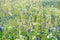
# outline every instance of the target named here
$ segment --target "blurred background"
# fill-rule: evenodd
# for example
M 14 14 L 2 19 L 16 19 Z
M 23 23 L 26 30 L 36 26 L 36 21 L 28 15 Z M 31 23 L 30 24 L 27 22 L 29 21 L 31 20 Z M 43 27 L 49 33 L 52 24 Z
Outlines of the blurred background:
M 0 40 L 60 40 L 60 0 L 0 0 Z

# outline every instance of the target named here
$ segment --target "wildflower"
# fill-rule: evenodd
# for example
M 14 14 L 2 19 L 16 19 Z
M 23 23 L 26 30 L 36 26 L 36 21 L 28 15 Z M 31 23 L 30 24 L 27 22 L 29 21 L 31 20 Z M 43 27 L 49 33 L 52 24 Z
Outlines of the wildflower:
M 28 33 L 30 33 L 30 29 L 28 29 Z
M 48 32 L 51 32 L 50 28 L 49 30 L 48 28 Z
M 2 33 L 2 28 L 0 26 L 0 30 Z
M 54 27 L 53 30 L 58 30 L 58 27 Z
M 33 30 L 35 26 L 32 24 L 32 28 Z
M 3 28 L 4 27 L 0 27 L 0 32 L 2 32 Z

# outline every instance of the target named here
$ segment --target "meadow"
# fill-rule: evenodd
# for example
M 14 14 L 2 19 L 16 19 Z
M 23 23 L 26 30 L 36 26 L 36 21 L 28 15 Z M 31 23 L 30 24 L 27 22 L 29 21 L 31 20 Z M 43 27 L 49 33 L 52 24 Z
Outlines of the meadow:
M 0 0 L 0 40 L 60 40 L 60 1 L 58 0 Z

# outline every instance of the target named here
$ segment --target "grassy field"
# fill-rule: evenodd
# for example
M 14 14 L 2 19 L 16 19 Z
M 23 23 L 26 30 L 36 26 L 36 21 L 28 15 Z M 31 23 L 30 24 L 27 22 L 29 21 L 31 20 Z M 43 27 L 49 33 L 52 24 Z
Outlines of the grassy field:
M 58 0 L 0 0 L 0 40 L 60 40 L 60 1 Z

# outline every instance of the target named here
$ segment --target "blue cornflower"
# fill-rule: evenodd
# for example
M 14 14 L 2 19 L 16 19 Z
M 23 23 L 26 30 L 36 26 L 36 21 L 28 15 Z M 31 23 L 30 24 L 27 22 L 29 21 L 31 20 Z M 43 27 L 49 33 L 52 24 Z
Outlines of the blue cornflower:
M 35 26 L 32 24 L 32 28 L 33 30 Z
M 49 30 L 48 28 L 48 32 L 51 32 L 50 28 Z
M 53 30 L 58 30 L 58 27 L 54 27 Z
M 30 29 L 28 29 L 28 33 L 30 33 Z
M 0 27 L 0 32 L 2 32 L 3 28 L 4 27 Z
M 2 33 L 2 28 L 0 26 L 0 30 Z

